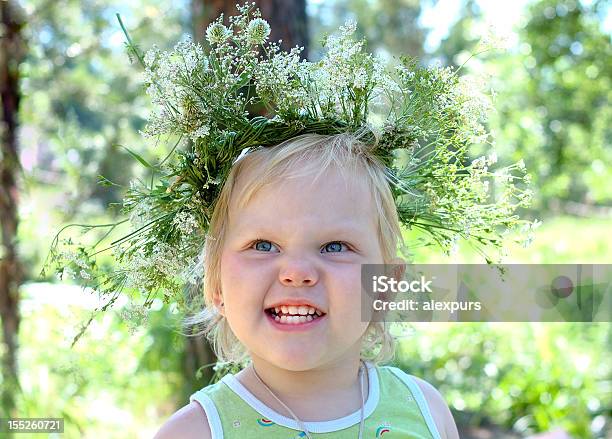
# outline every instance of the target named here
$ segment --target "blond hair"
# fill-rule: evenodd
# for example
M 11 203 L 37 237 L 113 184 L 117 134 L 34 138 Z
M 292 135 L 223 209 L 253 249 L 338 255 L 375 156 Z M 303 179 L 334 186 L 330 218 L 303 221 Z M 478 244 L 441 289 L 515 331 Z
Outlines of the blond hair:
M 317 178 L 333 165 L 343 173 L 347 170 L 354 176 L 360 171 L 364 174 L 365 180 L 371 189 L 375 208 L 378 213 L 377 232 L 384 263 L 389 263 L 397 257 L 398 247 L 404 248 L 396 206 L 390 189 L 388 171 L 372 152 L 375 145 L 360 140 L 359 135 L 344 134 L 330 135 L 307 134 L 292 138 L 274 147 L 261 147 L 239 157 L 232 167 L 215 205 L 200 261 L 203 265 L 204 306 L 201 311 L 185 320 L 186 324 L 195 326 L 197 330 L 190 335 L 205 335 L 209 340 L 219 360 L 226 362 L 241 363 L 248 359 L 248 354 L 231 329 L 225 317 L 220 314 L 213 303 L 214 292 L 222 295 L 220 273 L 221 254 L 226 236 L 230 211 L 230 202 L 233 198 L 239 207 L 244 206 L 259 189 L 280 179 L 291 178 L 300 175 L 311 175 L 315 170 Z M 394 357 L 395 342 L 386 322 L 371 322 L 365 332 L 362 345 L 361 358 L 377 363 L 388 362 Z M 239 177 L 247 180 L 239 194 L 236 188 Z

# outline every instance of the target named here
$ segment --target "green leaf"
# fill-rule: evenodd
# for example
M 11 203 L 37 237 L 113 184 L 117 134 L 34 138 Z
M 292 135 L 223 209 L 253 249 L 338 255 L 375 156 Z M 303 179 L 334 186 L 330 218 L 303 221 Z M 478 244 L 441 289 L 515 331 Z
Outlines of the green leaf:
M 102 175 L 98 175 L 98 184 L 105 187 L 115 186 L 118 187 L 123 187 L 123 186 L 113 182 L 108 179 Z
M 143 157 L 136 153 L 132 151 L 128 148 L 122 145 L 116 145 L 124 149 L 133 157 L 137 160 L 144 166 L 149 169 L 156 170 L 154 171 L 159 171 L 160 169 L 159 167 L 151 165 L 150 163 L 146 161 Z

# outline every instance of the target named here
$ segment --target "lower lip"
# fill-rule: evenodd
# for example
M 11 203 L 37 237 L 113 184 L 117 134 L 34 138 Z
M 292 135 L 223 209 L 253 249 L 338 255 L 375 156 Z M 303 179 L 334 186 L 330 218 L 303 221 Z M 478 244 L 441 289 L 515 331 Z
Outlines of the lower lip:
M 313 328 L 321 322 L 326 316 L 326 314 L 310 321 L 307 321 L 303 323 L 283 324 L 276 321 L 272 315 L 264 311 L 264 313 L 268 319 L 275 328 L 279 330 L 288 332 L 305 331 Z

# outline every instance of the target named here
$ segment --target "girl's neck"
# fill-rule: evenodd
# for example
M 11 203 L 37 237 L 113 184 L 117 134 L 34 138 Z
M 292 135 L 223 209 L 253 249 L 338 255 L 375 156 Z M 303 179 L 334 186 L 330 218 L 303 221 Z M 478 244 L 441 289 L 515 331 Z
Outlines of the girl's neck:
M 332 363 L 323 365 L 314 369 L 296 372 L 280 368 L 255 355 L 251 356 L 253 363 L 238 374 L 235 377 L 260 400 L 271 408 L 287 417 L 292 418 L 289 412 L 263 387 L 254 374 L 253 366 L 259 376 L 275 395 L 284 403 L 303 421 L 326 421 L 343 417 L 360 409 L 361 403 L 360 385 L 357 378 L 360 365 L 359 358 L 359 352 L 350 359 L 345 357 Z M 367 400 L 369 391 L 367 370 L 364 370 L 363 383 L 364 399 Z

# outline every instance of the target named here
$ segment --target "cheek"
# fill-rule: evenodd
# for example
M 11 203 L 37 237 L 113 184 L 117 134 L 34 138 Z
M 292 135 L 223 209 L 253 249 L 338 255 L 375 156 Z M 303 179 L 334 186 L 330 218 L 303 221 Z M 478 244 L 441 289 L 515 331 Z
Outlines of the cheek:
M 335 271 L 331 278 L 329 299 L 330 311 L 334 313 L 336 318 L 330 319 L 329 323 L 333 329 L 332 331 L 339 343 L 348 344 L 352 344 L 362 337 L 368 326 L 368 322 L 362 322 L 361 303 L 361 267 L 359 263 L 354 266 Z
M 221 277 L 221 289 L 224 296 L 230 300 L 235 300 L 244 301 L 245 299 L 258 297 L 260 291 L 265 291 L 270 276 L 266 275 L 265 266 L 260 262 L 251 260 L 237 253 L 228 251 L 222 254 L 220 271 Z
M 244 289 L 249 282 L 249 277 L 248 273 L 241 261 L 241 258 L 235 254 L 230 252 L 224 252 L 221 258 L 221 287 L 223 295 L 227 298 L 235 296 L 234 292 L 238 292 Z
M 349 314 L 360 313 L 361 285 L 361 268 L 360 264 L 351 264 L 333 271 L 329 273 L 328 282 L 330 293 L 329 295 L 330 305 L 337 309 L 342 310 L 345 315 Z

